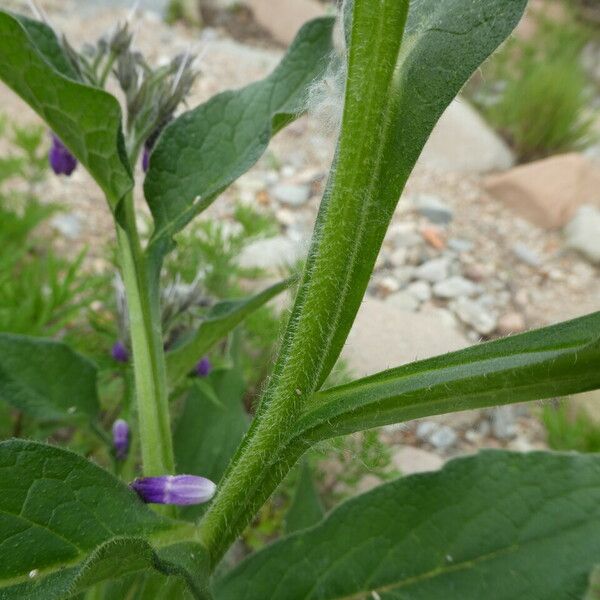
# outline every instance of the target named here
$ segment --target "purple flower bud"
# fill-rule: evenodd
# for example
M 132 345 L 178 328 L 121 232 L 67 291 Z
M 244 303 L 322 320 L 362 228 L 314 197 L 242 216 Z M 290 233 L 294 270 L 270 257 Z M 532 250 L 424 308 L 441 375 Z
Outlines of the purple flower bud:
M 113 442 L 116 458 L 119 460 L 124 460 L 127 456 L 129 448 L 129 440 L 130 432 L 128 424 L 124 419 L 118 419 L 113 423 L 112 430 Z
M 56 135 L 52 134 L 52 144 L 48 156 L 50 165 L 55 174 L 59 175 L 62 174 L 70 176 L 77 166 L 77 160 L 70 152 L 62 142 Z
M 149 167 L 150 151 L 145 145 L 144 148 L 142 158 L 142 168 L 144 173 L 146 173 L 147 172 Z
M 123 342 L 117 341 L 112 348 L 111 353 L 114 360 L 118 362 L 124 363 L 128 362 L 129 358 L 129 352 Z
M 135 479 L 130 486 L 140 497 L 144 502 L 148 503 L 182 505 L 193 505 L 208 502 L 214 495 L 216 491 L 216 485 L 211 481 L 202 477 L 190 475 L 144 477 Z
M 212 370 L 212 365 L 208 357 L 204 356 L 196 365 L 195 370 L 196 374 L 200 377 L 207 377 Z

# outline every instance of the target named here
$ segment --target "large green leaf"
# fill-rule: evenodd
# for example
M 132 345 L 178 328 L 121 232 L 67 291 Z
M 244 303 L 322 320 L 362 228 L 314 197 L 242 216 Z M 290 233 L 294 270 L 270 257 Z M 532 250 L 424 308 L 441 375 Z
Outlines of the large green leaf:
M 148 571 L 144 573 L 131 575 L 116 581 L 108 582 L 102 586 L 101 594 L 91 597 L 106 600 L 152 600 L 163 599 L 189 600 L 193 598 L 185 581 L 180 577 L 166 576 L 161 573 Z
M 251 314 L 260 308 L 295 282 L 296 278 L 292 277 L 276 284 L 264 290 L 255 296 L 243 299 L 222 301 L 212 307 L 197 330 L 166 355 L 167 370 L 170 384 L 174 385 L 182 378 L 189 373 L 200 358 Z
M 23 18 L 19 19 L 4 11 L 0 11 L 0 78 L 32 107 L 48 124 L 92 175 L 104 192 L 113 210 L 133 185 L 129 164 L 125 156 L 119 103 L 112 95 L 100 89 L 88 86 L 72 79 L 73 73 L 52 31 L 45 25 Z
M 288 534 L 313 526 L 323 518 L 324 512 L 313 478 L 313 474 L 308 461 L 303 461 L 300 467 L 300 472 L 293 499 L 285 517 L 285 532 Z
M 154 569 L 168 575 L 183 576 L 196 597 L 202 598 L 206 568 L 203 549 L 198 545 L 175 543 L 189 526 L 160 517 L 141 502 L 134 492 L 106 471 L 72 452 L 37 443 L 16 440 L 0 443 L 0 599 L 53 600 L 77 593 L 102 580 L 117 578 L 130 573 Z
M 201 475 L 218 483 L 247 429 L 249 420 L 243 402 L 245 383 L 239 372 L 235 369 L 229 370 L 220 369 L 211 373 L 207 380 L 198 380 L 192 387 L 185 401 L 184 409 L 178 420 L 174 434 L 174 448 L 177 468 L 178 472 Z M 203 506 L 190 506 L 183 511 L 186 518 L 195 518 L 203 512 Z
M 516 336 L 509 337 L 382 372 L 375 375 L 317 393 L 311 400 L 295 427 L 302 435 L 314 440 L 437 414 L 572 394 L 600 388 L 600 312 Z
M 450 462 L 441 472 L 414 475 L 383 485 L 338 507 L 317 527 L 289 536 L 249 558 L 214 587 L 217 600 L 359 600 L 377 598 L 384 600 L 457 600 L 474 599 L 499 600 L 553 600 L 582 597 L 587 587 L 589 571 L 600 560 L 600 457 L 596 455 L 562 455 L 547 453 L 516 454 L 494 451 Z
M 10 334 L 0 334 L 0 399 L 40 420 L 55 421 L 87 419 L 95 417 L 99 409 L 96 386 L 97 369 L 92 363 L 62 343 L 44 339 Z
M 66 55 L 53 30 L 43 22 L 31 19 L 22 15 L 14 14 L 13 16 L 18 20 L 27 33 L 30 39 L 35 45 L 38 51 L 43 57 L 55 70 L 69 78 L 76 80 L 78 79 L 78 75 L 73 66 Z
M 152 242 L 161 254 L 170 246 L 172 236 L 183 228 L 197 214 L 204 209 L 229 185 L 252 166 L 264 152 L 272 136 L 304 110 L 309 87 L 313 81 L 323 73 L 331 47 L 332 18 L 323 18 L 308 23 L 300 31 L 281 63 L 268 77 L 237 91 L 227 91 L 214 97 L 204 104 L 184 114 L 165 129 L 152 155 L 144 186 L 146 198 L 155 220 L 155 230 Z

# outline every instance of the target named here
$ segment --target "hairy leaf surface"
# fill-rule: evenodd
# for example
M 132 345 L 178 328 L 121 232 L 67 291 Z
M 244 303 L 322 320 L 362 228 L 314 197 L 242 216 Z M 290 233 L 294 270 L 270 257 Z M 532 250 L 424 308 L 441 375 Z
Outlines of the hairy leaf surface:
M 0 399 L 39 420 L 50 421 L 76 420 L 95 417 L 99 410 L 96 386 L 97 369 L 90 361 L 75 352 L 65 344 L 45 339 L 11 334 L 0 334 Z
M 165 251 L 171 243 L 172 236 L 179 231 L 197 214 L 208 206 L 221 192 L 255 163 L 264 152 L 272 136 L 304 111 L 309 85 L 323 73 L 330 50 L 333 18 L 322 18 L 310 22 L 303 27 L 279 65 L 267 78 L 236 91 L 225 91 L 175 120 L 162 134 L 152 155 L 144 187 L 146 198 L 155 220 L 153 245 Z
M 183 576 L 197 597 L 202 597 L 206 570 L 203 551 L 198 544 L 184 545 L 172 542 L 171 537 L 185 525 L 160 517 L 143 504 L 127 486 L 104 470 L 74 453 L 38 443 L 14 440 L 0 443 L 0 600 L 26 599 L 53 600 L 77 593 L 98 582 L 123 576 L 129 573 L 154 569 L 163 573 Z
M 381 486 L 338 507 L 317 527 L 290 536 L 253 555 L 214 586 L 217 600 L 359 600 L 377 598 L 384 600 L 463 600 L 467 598 L 544 600 L 582 597 L 588 585 L 588 574 L 600 557 L 600 458 L 596 455 L 566 455 L 543 453 L 520 454 L 489 450 L 473 457 L 454 460 L 439 472 L 414 475 Z
M 600 388 L 600 312 L 566 322 L 495 341 L 385 371 L 348 384 L 328 389 L 316 394 L 297 423 L 297 430 L 314 440 L 432 415 L 573 394 Z
M 285 532 L 288 534 L 313 526 L 323 518 L 324 512 L 314 481 L 312 471 L 308 462 L 304 460 L 300 466 L 300 473 L 292 502 L 285 516 Z

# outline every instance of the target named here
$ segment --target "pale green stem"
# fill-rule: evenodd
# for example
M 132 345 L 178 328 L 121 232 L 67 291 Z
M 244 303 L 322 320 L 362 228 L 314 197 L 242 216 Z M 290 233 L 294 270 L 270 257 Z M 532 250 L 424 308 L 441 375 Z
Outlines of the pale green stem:
M 342 307 L 346 306 L 352 266 L 360 260 L 360 243 L 369 204 L 377 200 L 373 178 L 378 172 L 382 139 L 385 133 L 385 116 L 408 7 L 408 0 L 355 0 L 344 115 L 336 165 L 332 171 L 309 254 L 309 259 L 276 365 L 252 427 L 219 486 L 218 494 L 201 524 L 201 539 L 210 552 L 213 564 L 219 561 L 228 546 L 239 535 L 305 449 L 303 439 L 290 439 L 289 433 L 307 400 L 320 386 L 332 366 L 331 349 Z
M 124 219 L 127 229 L 117 222 L 117 237 L 122 275 L 125 288 L 130 328 L 135 389 L 144 475 L 162 475 L 174 472 L 174 460 L 168 408 L 168 400 L 165 365 L 161 326 L 151 302 L 146 263 L 139 240 L 133 208 L 133 199 L 130 194 L 124 201 Z

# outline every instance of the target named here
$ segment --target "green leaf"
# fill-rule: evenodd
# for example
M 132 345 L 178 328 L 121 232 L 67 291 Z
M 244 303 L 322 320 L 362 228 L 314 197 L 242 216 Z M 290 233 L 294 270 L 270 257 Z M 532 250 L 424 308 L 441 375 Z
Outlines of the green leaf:
M 174 435 L 174 448 L 178 473 L 201 475 L 215 482 L 219 481 L 247 429 L 249 420 L 243 402 L 246 385 L 238 370 L 214 370 L 207 379 L 196 381 L 187 396 L 182 413 L 178 419 Z M 197 518 L 203 511 L 203 506 L 192 506 L 184 509 L 183 514 L 188 518 Z
M 273 285 L 252 297 L 236 300 L 223 301 L 212 307 L 199 327 L 192 335 L 167 354 L 166 359 L 167 369 L 170 385 L 174 385 L 189 373 L 200 358 L 251 314 L 260 308 L 295 282 L 297 278 L 293 277 Z
M 300 467 L 300 475 L 296 487 L 294 496 L 285 518 L 285 532 L 289 534 L 312 526 L 319 522 L 323 518 L 324 510 L 314 483 L 311 469 L 308 461 L 303 461 Z
M 104 192 L 113 211 L 126 193 L 131 189 L 133 184 L 130 167 L 125 156 L 123 134 L 121 128 L 121 111 L 118 101 L 110 93 L 80 83 L 71 78 L 73 74 L 52 31 L 44 25 L 0 11 L 0 78 L 41 116 L 91 174 Z
M 159 598 L 182 600 L 189 600 L 193 598 L 185 581 L 182 577 L 166 576 L 160 573 L 148 571 L 147 572 L 128 576 L 117 581 L 112 581 L 104 584 L 100 595 L 91 597 L 106 600 L 155 600 Z
M 0 399 L 40 420 L 47 421 L 58 421 L 88 419 L 95 417 L 99 410 L 96 386 L 97 369 L 91 362 L 62 343 L 39 338 L 9 334 L 0 334 Z
M 410 3 L 402 41 L 391 83 L 377 73 L 376 57 L 364 48 L 366 31 L 370 29 L 374 36 L 381 37 L 378 26 L 388 27 L 392 19 L 384 20 L 384 9 L 372 2 L 356 0 L 352 35 L 358 41 L 351 44 L 344 120 L 337 153 L 338 161 L 331 174 L 316 226 L 321 235 L 314 237 L 296 307 L 289 322 L 296 324 L 301 318 L 301 308 L 314 321 L 328 324 L 315 342 L 323 349 L 312 357 L 317 384 L 322 384 L 333 367 L 345 342 L 363 297 L 388 226 L 409 175 L 438 119 L 475 70 L 508 36 L 523 14 L 527 0 L 445 0 L 424 0 Z M 370 114 L 363 107 L 373 105 L 373 95 L 381 106 Z M 387 30 L 388 39 L 398 38 L 403 34 L 398 24 L 396 33 Z M 365 69 L 372 73 L 370 81 L 365 80 Z M 314 309 L 319 305 L 319 319 L 314 318 Z M 396 1 L 390 10 L 401 5 Z M 362 148 L 355 142 L 362 139 Z
M 23 15 L 15 14 L 11 15 L 17 19 L 26 32 L 31 41 L 36 47 L 40 55 L 57 71 L 61 74 L 71 79 L 78 80 L 78 75 L 67 57 L 54 32 L 50 27 L 43 22 L 31 19 Z
M 308 23 L 300 31 L 281 63 L 267 78 L 236 91 L 227 91 L 214 97 L 204 104 L 184 114 L 164 130 L 151 157 L 149 170 L 144 183 L 145 195 L 155 221 L 155 230 L 152 243 L 159 254 L 165 253 L 172 243 L 171 238 L 204 209 L 227 187 L 254 164 L 264 152 L 272 136 L 304 111 L 309 85 L 323 73 L 331 47 L 332 18 L 322 18 Z
M 438 472 L 415 475 L 386 484 L 341 505 L 318 526 L 283 539 L 246 560 L 214 586 L 217 600 L 342 600 L 376 598 L 383 600 L 460 600 L 482 598 L 489 600 L 581 598 L 586 590 L 589 570 L 600 560 L 600 455 L 516 454 L 490 450 L 473 457 L 454 460 Z
M 5 600 L 27 598 L 31 600 L 53 600 L 77 593 L 101 581 L 151 569 L 170 575 L 182 575 L 198 599 L 202 597 L 206 574 L 205 553 L 199 545 L 175 543 L 184 536 L 193 536 L 189 526 L 160 517 L 146 506 L 127 486 L 104 470 L 72 452 L 38 443 L 14 440 L 0 444 L 0 599 Z
M 313 397 L 296 426 L 301 436 L 314 440 L 432 415 L 566 395 L 600 388 L 600 312 L 567 322 L 410 364 L 320 392 Z

